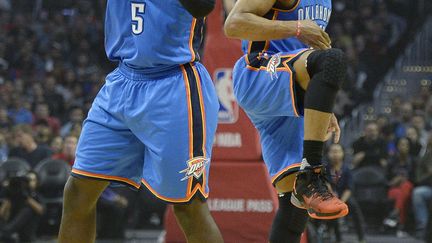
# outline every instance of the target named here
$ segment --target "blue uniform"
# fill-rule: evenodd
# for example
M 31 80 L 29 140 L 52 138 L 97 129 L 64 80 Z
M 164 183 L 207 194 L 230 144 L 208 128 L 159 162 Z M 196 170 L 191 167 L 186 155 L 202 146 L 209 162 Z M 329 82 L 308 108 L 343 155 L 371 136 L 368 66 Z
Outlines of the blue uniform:
M 72 172 L 73 176 L 81 176 L 108 180 L 127 184 L 137 188 L 143 184 L 159 198 L 168 202 L 187 202 L 196 195 L 204 199 L 208 196 L 209 189 L 207 185 L 212 143 L 217 124 L 218 100 L 210 76 L 200 63 L 197 51 L 202 41 L 202 30 L 205 19 L 194 19 L 182 6 L 178 0 L 108 0 L 105 27 L 105 46 L 108 59 L 119 62 L 119 66 L 106 77 L 106 81 L 95 99 L 84 123 L 77 150 L 76 159 Z
M 243 41 L 242 46 L 245 55 L 237 61 L 233 73 L 233 79 L 234 93 L 239 104 L 245 111 L 260 133 L 263 156 L 273 183 L 290 173 L 298 171 L 302 159 L 303 141 L 303 110 L 302 103 L 304 91 L 296 85 L 293 64 L 298 57 L 309 48 L 295 37 L 285 39 L 268 41 Z M 308 19 L 314 20 L 322 29 L 326 28 L 332 11 L 331 0 L 298 0 L 292 9 L 283 9 L 273 8 L 263 17 L 274 20 L 293 21 Z

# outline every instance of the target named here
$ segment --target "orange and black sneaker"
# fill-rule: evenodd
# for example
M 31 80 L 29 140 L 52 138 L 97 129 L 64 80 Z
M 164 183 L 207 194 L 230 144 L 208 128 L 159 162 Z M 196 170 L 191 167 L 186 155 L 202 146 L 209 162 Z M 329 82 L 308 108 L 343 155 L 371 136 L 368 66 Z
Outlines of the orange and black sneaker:
M 318 166 L 307 166 L 303 168 L 298 172 L 294 185 L 294 189 L 291 198 L 291 202 L 295 207 L 306 209 L 310 217 L 317 219 L 334 219 L 346 216 L 348 213 L 348 206 L 331 192 L 330 191 L 328 186 L 329 184 L 326 176 L 324 167 L 322 165 Z M 306 163 L 308 162 L 304 161 L 302 162 Z

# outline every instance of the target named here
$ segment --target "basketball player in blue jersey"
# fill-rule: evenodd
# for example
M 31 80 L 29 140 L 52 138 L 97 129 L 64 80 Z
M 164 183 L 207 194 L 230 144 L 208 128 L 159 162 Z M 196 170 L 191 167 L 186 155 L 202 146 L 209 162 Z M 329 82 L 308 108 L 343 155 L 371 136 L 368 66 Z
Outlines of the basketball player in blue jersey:
M 332 194 L 327 186 L 324 168 L 321 162 L 324 142 L 335 133 L 334 141 L 338 142 L 340 131 L 337 121 L 332 111 L 336 95 L 341 86 L 346 75 L 345 57 L 342 51 L 331 48 L 330 38 L 324 31 L 329 21 L 332 9 L 330 0 L 238 0 L 225 22 L 225 31 L 228 37 L 243 39 L 244 56 L 236 63 L 233 73 L 234 92 L 239 104 L 246 112 L 260 133 L 263 157 L 279 195 L 279 208 L 274 220 L 270 236 L 270 242 L 299 242 L 309 216 L 318 219 L 332 219 L 345 216 L 348 212 L 348 206 Z
M 71 176 L 65 186 L 63 214 L 59 236 L 59 242 L 89 243 L 95 241 L 96 201 L 107 185 L 125 184 L 138 189 L 142 183 L 157 197 L 166 202 L 174 204 L 174 212 L 188 242 L 223 242 L 220 232 L 211 216 L 205 200 L 209 194 L 208 179 L 212 144 L 217 124 L 218 101 L 212 81 L 204 67 L 199 62 L 198 50 L 202 41 L 202 30 L 205 16 L 214 8 L 215 0 L 107 0 L 105 27 L 105 47 L 108 58 L 119 63 L 118 67 L 106 77 L 106 81 L 95 99 L 84 123 Z

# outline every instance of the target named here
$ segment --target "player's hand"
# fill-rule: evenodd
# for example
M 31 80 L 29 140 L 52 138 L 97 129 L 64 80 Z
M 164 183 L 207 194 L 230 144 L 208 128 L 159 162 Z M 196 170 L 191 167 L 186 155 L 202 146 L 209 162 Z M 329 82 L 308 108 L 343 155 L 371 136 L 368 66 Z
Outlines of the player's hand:
M 337 118 L 336 117 L 334 114 L 332 114 L 330 120 L 329 126 L 327 130 L 327 135 L 326 133 L 325 141 L 329 140 L 333 135 L 334 134 L 333 142 L 336 143 L 338 143 L 340 138 L 340 133 L 341 133 Z
M 331 47 L 331 40 L 328 34 L 319 27 L 314 21 L 310 20 L 301 20 L 300 23 L 299 27 L 300 31 L 300 35 L 297 38 L 304 43 L 311 47 L 315 49 L 323 50 L 332 48 Z

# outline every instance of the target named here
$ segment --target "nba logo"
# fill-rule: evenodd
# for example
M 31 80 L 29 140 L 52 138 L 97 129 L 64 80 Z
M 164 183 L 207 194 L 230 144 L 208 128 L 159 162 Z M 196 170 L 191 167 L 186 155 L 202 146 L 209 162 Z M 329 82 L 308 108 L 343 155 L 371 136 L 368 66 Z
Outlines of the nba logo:
M 215 86 L 218 96 L 220 107 L 218 115 L 218 119 L 219 123 L 226 123 L 230 124 L 234 123 L 238 120 L 239 112 L 239 107 L 235 99 L 233 91 L 232 78 L 232 69 L 228 68 L 224 68 L 222 69 L 217 69 L 214 74 L 214 78 Z

